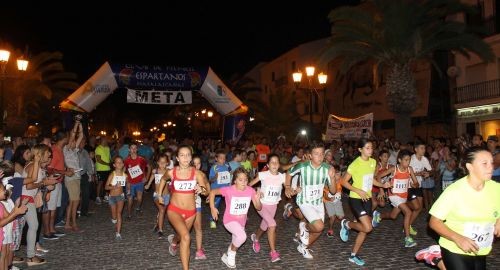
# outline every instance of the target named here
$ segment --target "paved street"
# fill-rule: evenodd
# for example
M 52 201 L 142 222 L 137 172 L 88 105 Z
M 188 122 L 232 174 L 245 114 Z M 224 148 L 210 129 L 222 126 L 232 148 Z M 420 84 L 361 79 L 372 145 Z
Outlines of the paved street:
M 80 219 L 81 228 L 86 231 L 79 234 L 71 233 L 59 240 L 47 241 L 42 245 L 51 251 L 45 256 L 48 262 L 44 265 L 29 268 L 32 269 L 173 269 L 180 269 L 180 258 L 169 256 L 166 238 L 159 241 L 152 231 L 156 212 L 151 200 L 151 193 L 147 193 L 142 216 L 134 216 L 131 221 L 125 221 L 122 234 L 123 241 L 115 241 L 113 229 L 107 204 L 95 206 L 96 213 L 90 217 Z M 336 235 L 335 239 L 328 239 L 324 234 L 312 248 L 314 259 L 306 260 L 296 250 L 296 244 L 291 240 L 297 225 L 297 220 L 284 221 L 281 217 L 281 206 L 277 218 L 278 225 L 277 246 L 283 260 L 272 264 L 269 259 L 269 248 L 266 237 L 261 240 L 261 254 L 254 254 L 249 237 L 252 231 L 256 229 L 261 219 L 252 209 L 247 227 L 248 241 L 238 250 L 236 262 L 238 269 L 356 269 L 356 266 L 347 260 L 355 236 L 353 232 L 348 243 L 342 243 L 338 236 L 338 222 L 335 229 Z M 414 262 L 414 252 L 435 243 L 426 233 L 425 216 L 421 216 L 415 227 L 420 232 L 415 239 L 419 245 L 408 249 L 403 247 L 402 218 L 395 221 L 384 221 L 381 226 L 369 235 L 360 254 L 367 264 L 363 269 L 431 269 L 421 262 Z M 220 223 L 217 229 L 208 229 L 206 219 L 209 207 L 204 207 L 204 245 L 208 259 L 204 261 L 194 261 L 194 230 L 192 234 L 192 269 L 226 269 L 220 258 L 232 238 Z M 497 269 L 500 265 L 500 245 L 497 240 L 493 253 L 488 259 L 489 269 Z M 168 224 L 166 234 L 172 233 L 172 229 Z M 26 264 L 20 264 L 21 269 L 27 268 Z

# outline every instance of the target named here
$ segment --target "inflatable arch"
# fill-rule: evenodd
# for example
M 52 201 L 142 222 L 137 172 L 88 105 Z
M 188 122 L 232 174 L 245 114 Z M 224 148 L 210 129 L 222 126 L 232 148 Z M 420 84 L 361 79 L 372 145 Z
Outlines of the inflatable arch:
M 118 88 L 127 88 L 127 103 L 156 104 L 168 104 L 173 105 L 190 104 L 192 100 L 192 91 L 199 91 L 204 98 L 224 117 L 224 140 L 239 139 L 242 132 L 236 128 L 236 118 L 241 123 L 241 115 L 246 113 L 248 109 L 220 79 L 210 67 L 187 67 L 152 65 L 114 64 L 106 62 L 88 80 L 66 99 L 60 103 L 61 110 L 89 113 L 94 109 Z

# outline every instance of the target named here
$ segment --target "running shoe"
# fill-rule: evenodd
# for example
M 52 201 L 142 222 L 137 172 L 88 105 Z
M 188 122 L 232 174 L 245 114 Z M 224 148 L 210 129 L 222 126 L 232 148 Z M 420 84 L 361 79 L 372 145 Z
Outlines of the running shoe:
M 334 236 L 334 231 L 331 229 L 327 231 L 327 237 L 329 238 L 333 238 Z
M 259 253 L 260 251 L 260 244 L 256 237 L 256 234 L 252 234 L 251 236 L 252 246 L 255 253 Z
M 378 227 L 381 221 L 381 216 L 379 211 L 375 210 L 373 212 L 372 224 L 373 228 L 374 228 Z
M 215 221 L 210 221 L 210 228 L 212 229 L 216 229 L 217 225 L 216 225 Z
M 270 252 L 271 262 L 273 262 L 273 263 L 281 260 L 280 255 L 277 251 L 272 251 Z
M 53 234 L 58 237 L 61 237 L 67 235 L 63 232 L 59 231 L 56 230 Z
M 173 240 L 175 236 L 174 234 L 171 234 L 167 236 L 167 240 L 169 243 L 170 244 L 174 243 L 173 242 Z
M 306 223 L 304 222 L 300 222 L 299 224 L 300 238 L 301 242 L 305 245 L 308 245 L 309 243 L 309 233 L 306 228 Z
M 292 207 L 293 207 L 291 203 L 288 203 L 284 205 L 284 210 L 283 215 L 282 215 L 284 220 L 288 220 L 292 213 L 291 211 Z
M 416 236 L 418 232 L 410 225 L 410 235 L 415 236 Z
M 295 233 L 295 235 L 293 239 L 293 241 L 300 244 L 301 243 L 300 238 L 300 237 L 299 233 Z
M 195 260 L 203 260 L 207 259 L 207 258 L 204 252 L 203 248 L 201 249 L 197 251 L 196 250 Z
M 436 265 L 436 259 L 441 259 L 441 250 L 439 245 L 433 245 L 421 250 L 420 250 L 415 254 L 415 258 L 420 261 L 424 259 L 427 264 L 433 265 Z
M 345 219 L 344 218 L 341 222 L 341 224 L 340 237 L 343 242 L 347 242 L 349 238 L 349 228 L 347 228 L 347 222 L 349 222 Z
M 158 239 L 163 239 L 164 235 L 163 231 L 159 231 L 157 232 L 158 236 Z
M 58 237 L 53 234 L 45 235 L 44 233 L 43 238 L 43 239 L 48 240 L 56 240 L 60 238 Z
M 221 258 L 222 262 L 229 268 L 236 268 L 235 261 L 235 259 L 233 259 L 233 264 L 231 264 L 229 260 L 230 260 L 228 254 L 226 253 L 225 252 Z
M 118 240 L 122 240 L 121 234 L 117 232 L 115 235 L 115 240 L 120 241 Z
M 417 245 L 417 244 L 413 239 L 411 236 L 405 237 L 405 241 L 404 239 L 405 245 L 403 245 L 407 248 L 413 247 Z
M 171 256 L 176 256 L 177 252 L 178 249 L 176 244 L 171 243 L 169 246 L 169 252 Z
M 354 255 L 355 256 L 350 256 L 349 261 L 353 263 L 354 263 L 359 266 L 363 266 L 365 265 L 365 261 L 363 260 L 358 256 Z
M 304 258 L 309 259 L 313 259 L 313 256 L 311 254 L 312 250 L 306 248 L 308 247 L 303 244 L 302 243 L 298 245 L 297 249 L 299 253 L 301 253 Z

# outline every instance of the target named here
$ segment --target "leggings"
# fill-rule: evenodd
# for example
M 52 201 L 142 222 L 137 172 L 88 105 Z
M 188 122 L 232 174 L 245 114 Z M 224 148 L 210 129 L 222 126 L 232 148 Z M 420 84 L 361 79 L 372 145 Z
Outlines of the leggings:
M 28 209 L 25 215 L 26 219 L 26 222 L 28 226 L 27 237 L 27 242 L 26 246 L 27 250 L 27 258 L 31 258 L 35 256 L 35 250 L 36 238 L 37 230 L 39 225 L 37 215 L 37 211 L 35 205 L 32 203 L 28 203 L 27 206 Z
M 224 224 L 225 228 L 232 234 L 232 243 L 235 247 L 239 248 L 246 240 L 247 236 L 243 226 L 238 222 L 234 221 Z
M 441 248 L 442 258 L 444 264 L 447 269 L 460 270 L 482 270 L 486 269 L 486 256 L 472 256 L 454 253 L 442 247 Z
M 277 209 L 277 205 L 270 205 L 262 204 L 262 208 L 258 213 L 262 218 L 261 225 L 260 223 L 260 228 L 262 231 L 266 231 L 270 227 L 276 227 L 276 223 L 274 217 Z

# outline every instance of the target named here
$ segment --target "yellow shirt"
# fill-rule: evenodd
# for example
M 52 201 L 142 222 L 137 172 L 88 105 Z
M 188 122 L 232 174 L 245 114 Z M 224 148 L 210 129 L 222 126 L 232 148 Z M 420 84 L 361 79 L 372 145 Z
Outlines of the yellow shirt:
M 473 239 L 480 248 L 477 255 L 485 255 L 489 254 L 492 248 L 491 244 L 494 238 L 494 227 L 495 223 L 500 216 L 500 185 L 493 180 L 489 180 L 485 182 L 484 188 L 480 191 L 473 189 L 469 184 L 466 176 L 447 187 L 433 205 L 429 213 L 433 216 L 444 221 L 447 227 L 459 234 Z M 455 243 L 441 236 L 438 244 L 451 252 L 464 255 L 475 255 L 463 252 Z
M 352 177 L 353 182 L 352 185 L 353 187 L 364 190 L 368 195 L 371 198 L 371 190 L 372 190 L 374 174 L 376 169 L 376 162 L 373 158 L 369 158 L 369 160 L 365 161 L 361 157 L 357 157 L 348 167 L 347 171 Z M 355 191 L 350 191 L 349 197 L 353 198 L 362 199 Z
M 95 150 L 95 156 L 100 155 L 101 160 L 105 162 L 109 163 L 111 159 L 110 152 L 110 148 L 106 146 L 107 147 L 101 146 L 103 145 L 98 145 Z M 96 171 L 110 171 L 110 166 L 103 164 L 102 164 L 97 161 L 96 162 Z

